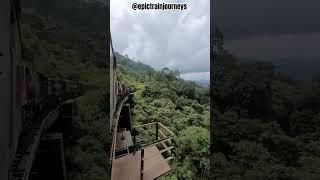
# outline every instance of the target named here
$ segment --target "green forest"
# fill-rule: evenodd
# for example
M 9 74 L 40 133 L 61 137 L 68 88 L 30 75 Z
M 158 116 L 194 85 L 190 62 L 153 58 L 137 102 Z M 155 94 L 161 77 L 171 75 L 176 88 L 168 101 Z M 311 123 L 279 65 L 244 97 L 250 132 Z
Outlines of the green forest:
M 173 160 L 171 160 L 171 165 L 173 169 L 166 177 L 160 179 L 203 179 L 209 176 L 209 167 L 210 123 L 210 101 L 209 103 L 210 95 L 209 87 L 201 87 L 190 81 L 186 81 L 180 78 L 180 74 L 178 70 L 171 70 L 167 68 L 157 71 L 150 67 L 140 62 L 134 62 L 127 55 L 123 56 L 117 53 L 116 55 L 118 63 L 117 70 L 117 79 L 124 84 L 133 88 L 135 92 L 134 97 L 135 104 L 133 110 L 133 120 L 135 125 L 153 122 L 160 122 L 175 133 L 174 142 L 174 151 L 175 155 Z
M 284 75 L 276 69 L 272 63 L 258 61 L 249 63 L 239 61 L 236 57 L 223 48 L 223 41 L 217 43 L 217 49 L 213 59 L 211 77 L 213 81 L 211 85 L 213 107 L 212 114 L 212 125 L 211 134 L 212 138 L 211 155 L 211 179 L 243 179 L 254 180 L 258 179 L 275 180 L 313 180 L 320 179 L 320 143 L 319 139 L 320 131 L 320 79 L 316 74 L 310 82 L 296 80 Z
M 53 1 L 27 0 L 22 5 L 22 24 L 21 28 L 23 47 L 23 61 L 35 70 L 44 74 L 49 77 L 57 77 L 75 80 L 79 80 L 87 85 L 86 93 L 77 99 L 78 113 L 73 123 L 73 127 L 68 133 L 64 134 L 66 166 L 68 179 L 80 180 L 88 179 L 93 180 L 108 179 L 107 166 L 108 159 L 107 152 L 110 142 L 107 141 L 107 131 L 108 117 L 107 110 L 109 106 L 107 99 L 108 94 L 106 62 L 107 50 L 105 34 L 105 26 L 100 25 L 106 20 L 105 5 L 99 2 L 69 1 Z M 134 62 L 128 57 L 115 53 L 118 61 L 117 77 L 122 83 L 135 89 L 134 123 L 139 124 L 154 121 L 158 121 L 171 129 L 175 135 L 175 158 L 171 160 L 172 172 L 162 179 L 202 179 L 208 176 L 209 172 L 209 87 L 205 88 L 198 86 L 192 82 L 182 80 L 179 75 L 179 71 L 166 68 L 159 71 L 155 70 L 151 67 L 140 62 Z
M 175 156 L 171 163 L 173 171 L 162 179 L 233 179 L 254 180 L 258 179 L 277 180 L 320 180 L 320 76 L 315 75 L 311 82 L 302 82 L 283 75 L 271 63 L 259 62 L 244 63 L 240 61 L 226 50 L 220 50 L 213 58 L 211 78 L 211 90 L 181 79 L 178 71 L 169 69 L 155 70 L 151 67 L 140 62 L 135 62 L 125 55 L 116 54 L 118 61 L 118 79 L 123 83 L 135 89 L 135 106 L 133 112 L 135 125 L 158 120 L 174 132 Z M 108 121 L 107 111 L 109 104 L 106 99 L 108 95 L 106 65 L 107 48 L 106 39 L 106 6 L 99 1 L 27 0 L 22 2 L 21 28 L 23 47 L 23 61 L 39 72 L 52 76 L 76 80 L 86 83 L 89 87 L 84 95 L 78 98 L 78 114 L 69 133 L 65 135 L 66 164 L 68 179 L 77 180 L 100 180 L 108 178 L 106 167 L 108 159 L 106 150 L 108 146 L 106 125 Z M 210 93 L 213 107 L 210 112 Z M 209 150 L 209 135 L 212 142 Z M 212 118 L 209 122 L 211 112 Z

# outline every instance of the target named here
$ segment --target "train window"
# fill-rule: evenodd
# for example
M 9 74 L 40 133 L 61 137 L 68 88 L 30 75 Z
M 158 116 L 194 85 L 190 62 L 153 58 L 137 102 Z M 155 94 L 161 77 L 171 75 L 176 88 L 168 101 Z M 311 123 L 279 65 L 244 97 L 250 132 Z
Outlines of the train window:
M 31 74 L 29 69 L 25 67 L 26 77 L 27 81 L 31 80 Z

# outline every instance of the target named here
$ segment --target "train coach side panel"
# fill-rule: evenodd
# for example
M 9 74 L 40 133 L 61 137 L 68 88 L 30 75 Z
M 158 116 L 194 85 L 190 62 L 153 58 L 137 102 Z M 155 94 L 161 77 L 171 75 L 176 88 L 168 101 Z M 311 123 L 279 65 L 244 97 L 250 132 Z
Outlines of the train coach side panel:
M 109 64 L 110 70 L 109 68 L 110 86 L 110 92 L 109 90 L 110 98 L 110 129 L 111 131 L 113 121 L 113 117 L 111 116 L 115 113 L 114 112 L 116 105 L 117 100 L 117 96 L 115 96 L 116 90 L 116 70 L 115 72 L 116 62 L 114 57 L 112 43 L 110 43 L 110 60 Z
M 14 1 L 5 0 L 1 0 L 0 3 L 0 62 L 0 144 L 0 179 L 8 180 L 9 165 L 15 153 L 21 126 L 20 108 L 18 107 L 16 95 L 16 79 L 17 81 L 16 72 L 17 64 L 20 59 L 21 49 L 19 40 L 19 36 L 17 23 L 17 19 L 13 10 L 14 8 L 13 4 L 10 4 Z
M 9 130 L 10 108 L 11 85 L 10 81 L 11 77 L 10 68 L 10 49 L 9 45 L 10 29 L 10 12 L 8 7 L 10 6 L 9 0 L 0 1 L 0 40 L 1 38 L 0 45 L 0 82 L 1 86 L 0 91 L 0 139 L 1 146 L 0 147 L 0 179 L 8 179 L 8 174 L 9 152 Z

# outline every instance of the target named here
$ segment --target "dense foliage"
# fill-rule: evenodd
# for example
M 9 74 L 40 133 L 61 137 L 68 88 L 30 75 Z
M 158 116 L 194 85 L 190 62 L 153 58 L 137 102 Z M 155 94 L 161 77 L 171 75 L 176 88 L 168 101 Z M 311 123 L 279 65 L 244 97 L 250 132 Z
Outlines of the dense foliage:
M 101 3 L 93 1 L 82 1 L 48 0 L 44 1 L 38 0 L 29 0 L 23 1 L 22 22 L 21 30 L 23 45 L 23 61 L 36 71 L 43 73 L 49 77 L 58 77 L 67 79 L 78 80 L 86 84 L 86 93 L 77 100 L 78 109 L 78 113 L 73 122 L 73 128 L 64 133 L 65 150 L 66 166 L 68 179 L 80 180 L 84 179 L 97 180 L 104 180 L 109 178 L 106 168 L 108 160 L 107 153 L 107 124 L 109 116 L 107 111 L 109 104 L 104 98 L 108 94 L 106 68 L 107 49 L 105 36 L 106 24 L 106 6 Z
M 48 1 L 28 0 L 24 5 L 22 18 L 23 56 L 24 62 L 45 75 L 77 80 L 88 84 L 86 94 L 78 99 L 78 115 L 74 121 L 73 128 L 65 135 L 66 163 L 68 179 L 104 179 L 108 177 L 106 170 L 107 159 L 106 154 L 107 134 L 105 126 L 108 120 L 106 112 L 109 106 L 104 97 L 108 94 L 106 86 L 105 59 L 106 59 L 105 30 L 101 23 L 106 21 L 103 16 L 92 16 L 104 12 L 103 5 L 95 2 L 69 1 Z M 131 61 L 128 57 L 118 55 L 118 79 L 137 90 L 135 97 L 136 104 L 134 112 L 135 123 L 143 123 L 158 120 L 173 130 L 176 136 L 176 156 L 172 163 L 175 170 L 165 178 L 167 179 L 182 178 L 193 179 L 197 177 L 205 177 L 208 173 L 209 163 L 208 159 L 209 151 L 209 93 L 208 89 L 197 87 L 194 83 L 181 80 L 178 71 L 173 71 L 165 68 L 161 71 L 156 71 L 149 66 Z
M 311 83 L 303 83 L 284 76 L 276 72 L 275 67 L 268 63 L 243 63 L 223 49 L 214 59 L 211 76 L 212 81 L 211 92 L 213 96 L 213 106 L 212 111 L 213 117 L 211 133 L 213 141 L 211 149 L 212 155 L 210 160 L 211 170 L 209 171 L 209 89 L 196 86 L 193 82 L 183 81 L 179 76 L 179 72 L 165 68 L 160 71 L 156 71 L 152 68 L 140 62 L 131 61 L 128 57 L 117 54 L 118 64 L 118 78 L 125 84 L 135 88 L 135 96 L 134 119 L 136 124 L 140 124 L 155 121 L 160 121 L 175 133 L 175 159 L 171 162 L 174 170 L 162 179 L 208 179 L 210 171 L 212 179 L 281 179 L 285 180 L 308 179 L 320 179 L 320 77 L 316 75 Z M 66 150 L 66 163 L 68 179 L 107 179 L 106 165 L 107 159 L 106 155 L 107 133 L 105 128 L 108 120 L 107 110 L 109 105 L 104 98 L 108 93 L 105 64 L 106 54 L 105 32 L 106 28 L 102 25 L 106 20 L 105 5 L 95 1 L 33 0 L 23 1 L 22 27 L 23 47 L 23 60 L 36 70 L 50 76 L 79 80 L 89 85 L 86 94 L 78 99 L 78 114 L 69 133 L 65 134 Z
M 312 83 L 300 82 L 284 76 L 278 73 L 273 65 L 269 63 L 257 62 L 248 63 L 240 62 L 232 55 L 225 50 L 221 50 L 214 58 L 212 77 L 213 81 L 212 87 L 213 95 L 213 129 L 211 130 L 213 135 L 213 144 L 211 150 L 213 153 L 211 158 L 212 178 L 217 179 L 284 179 L 288 180 L 309 179 L 320 179 L 320 143 L 319 139 L 320 131 L 320 90 L 319 81 L 316 77 Z
M 159 72 L 140 62 L 135 62 L 124 56 L 117 54 L 118 66 L 117 74 L 120 81 L 125 84 L 135 89 L 135 104 L 133 112 L 133 120 L 135 124 L 143 124 L 157 121 L 160 122 L 172 130 L 175 135 L 174 141 L 175 150 L 175 157 L 171 163 L 173 168 L 172 172 L 161 179 L 202 179 L 209 176 L 209 121 L 210 117 L 209 106 L 209 87 L 205 88 L 199 87 L 193 82 L 182 80 L 179 75 L 179 71 L 164 68 Z

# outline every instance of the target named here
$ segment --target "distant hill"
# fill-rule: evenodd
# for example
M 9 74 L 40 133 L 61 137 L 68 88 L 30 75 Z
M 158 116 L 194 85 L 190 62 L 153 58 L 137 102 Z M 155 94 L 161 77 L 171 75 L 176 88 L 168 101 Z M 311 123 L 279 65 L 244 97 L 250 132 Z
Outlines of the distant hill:
M 209 86 L 210 82 L 210 80 L 201 79 L 199 80 L 195 80 L 194 82 L 198 85 L 204 87 L 205 87 Z
M 274 67 L 267 63 L 256 63 L 240 62 L 231 54 L 222 51 L 221 53 L 216 55 L 215 63 L 212 73 L 213 82 L 212 97 L 215 101 L 212 101 L 213 117 L 211 132 L 216 139 L 213 143 L 212 157 L 219 157 L 222 151 L 224 157 L 211 159 L 210 163 L 223 165 L 214 167 L 214 176 L 218 179 L 253 179 L 313 179 L 316 175 L 319 180 L 320 174 L 315 175 L 314 172 L 320 172 L 319 163 L 316 171 L 309 171 L 309 165 L 315 163 L 320 162 L 320 157 L 314 154 L 320 148 L 318 138 L 320 130 L 320 123 L 319 119 L 320 105 L 319 94 L 320 91 L 319 82 L 315 81 L 312 83 L 303 83 L 281 75 L 287 73 L 292 77 L 305 78 L 310 78 L 317 69 L 318 64 L 318 60 L 313 61 L 300 59 L 296 60 L 292 59 L 279 59 L 272 61 L 278 71 L 285 72 L 283 73 L 274 73 Z M 227 145 L 232 153 L 228 154 L 224 150 L 220 151 L 217 147 L 222 147 Z M 307 161 L 302 159 L 308 157 Z
M 117 52 L 115 52 L 116 60 L 117 58 L 117 63 L 120 64 L 137 72 L 151 71 L 155 71 L 154 70 L 152 67 L 141 62 L 137 62 L 132 60 L 131 58 L 126 55 L 122 55 Z
M 273 64 L 276 68 L 277 71 L 281 73 L 294 79 L 308 81 L 312 79 L 315 75 L 320 73 L 320 59 L 314 58 L 315 59 L 293 58 L 282 58 L 274 60 L 266 61 L 263 62 L 269 62 Z M 242 62 L 255 62 L 259 60 L 245 59 L 241 59 Z
M 273 61 L 274 65 L 276 66 L 279 71 L 289 76 L 299 80 L 311 80 L 313 76 L 314 76 L 319 73 L 320 73 L 320 59 L 280 59 L 276 61 Z

